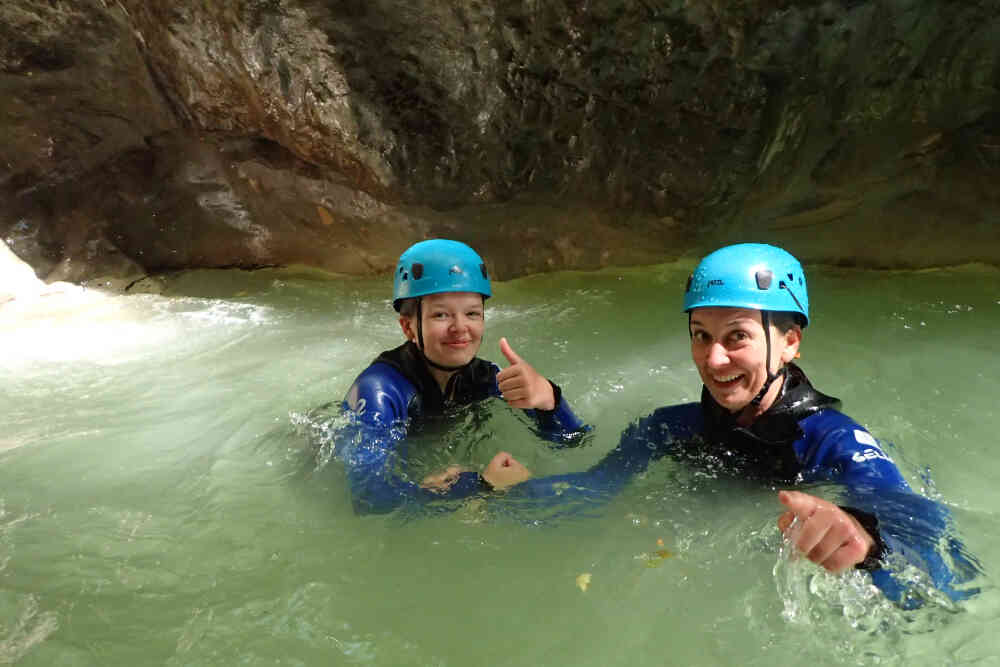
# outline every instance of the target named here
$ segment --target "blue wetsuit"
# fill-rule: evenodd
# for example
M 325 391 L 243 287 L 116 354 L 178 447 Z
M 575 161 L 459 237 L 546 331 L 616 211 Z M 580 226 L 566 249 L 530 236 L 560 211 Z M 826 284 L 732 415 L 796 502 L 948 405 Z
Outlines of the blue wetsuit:
M 358 513 L 388 512 L 407 501 L 466 497 L 482 490 L 482 480 L 477 472 L 463 472 L 455 483 L 444 493 L 430 492 L 397 472 L 408 427 L 415 421 L 443 415 L 447 409 L 501 396 L 496 378 L 499 368 L 491 362 L 476 358 L 453 374 L 443 392 L 429 371 L 417 346 L 410 341 L 378 356 L 372 364 L 360 374 L 348 391 L 342 406 L 352 422 L 339 433 L 336 454 L 345 464 L 354 507 Z M 551 382 L 556 402 L 554 410 L 525 410 L 535 419 L 539 435 L 558 443 L 570 440 L 586 428 L 562 397 L 560 388 Z
M 588 471 L 529 480 L 512 488 L 507 495 L 536 498 L 546 503 L 578 500 L 603 502 L 619 491 L 634 475 L 644 472 L 652 462 L 667 456 L 719 473 L 781 484 L 832 482 L 843 485 L 846 497 L 843 509 L 853 515 L 877 541 L 878 552 L 858 566 L 872 571 L 873 581 L 891 598 L 906 605 L 917 601 L 908 600 L 906 591 L 880 563 L 887 554 L 897 553 L 930 574 L 936 586 L 957 600 L 975 591 L 953 589 L 953 584 L 968 580 L 979 570 L 974 558 L 964 553 L 961 544 L 953 537 L 947 545 L 953 568 L 949 568 L 937 549 L 938 539 L 945 535 L 950 516 L 945 508 L 912 491 L 895 465 L 868 431 L 838 410 L 840 402 L 815 390 L 799 367 L 790 363 L 780 398 L 749 427 L 738 427 L 732 414 L 717 404 L 705 388 L 700 403 L 663 407 L 626 428 L 616 449 Z

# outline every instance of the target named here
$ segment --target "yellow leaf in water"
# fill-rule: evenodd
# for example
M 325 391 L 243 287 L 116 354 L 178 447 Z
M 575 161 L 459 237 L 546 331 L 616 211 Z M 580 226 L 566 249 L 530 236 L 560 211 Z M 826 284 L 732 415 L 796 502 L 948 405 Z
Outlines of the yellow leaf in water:
M 576 585 L 581 591 L 586 592 L 590 584 L 592 576 L 590 573 L 582 573 L 576 577 Z
M 646 567 L 651 568 L 655 568 L 660 567 L 665 559 L 670 558 L 673 554 L 665 549 L 660 549 L 650 553 L 643 553 L 635 557 L 645 562 Z
M 330 226 L 334 221 L 334 219 L 330 212 L 322 205 L 317 205 L 316 207 L 317 213 L 321 222 L 325 226 Z

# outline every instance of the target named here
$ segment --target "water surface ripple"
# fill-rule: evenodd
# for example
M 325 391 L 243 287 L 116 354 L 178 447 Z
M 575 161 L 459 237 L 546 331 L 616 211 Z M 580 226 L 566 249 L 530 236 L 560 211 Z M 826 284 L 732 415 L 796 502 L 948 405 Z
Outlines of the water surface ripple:
M 478 500 L 438 511 L 355 517 L 339 464 L 329 456 L 337 410 L 316 408 L 341 398 L 355 376 L 380 351 L 401 339 L 383 280 L 324 280 L 288 272 L 195 272 L 174 277 L 165 296 L 86 297 L 0 309 L 0 405 L 6 424 L 0 436 L 0 664 L 39 665 L 231 664 L 554 665 L 991 664 L 1000 653 L 1000 600 L 992 573 L 1000 557 L 995 366 L 1000 354 L 1000 274 L 983 266 L 886 274 L 812 267 L 813 322 L 806 332 L 801 363 L 820 390 L 843 398 L 846 411 L 886 442 L 912 486 L 950 508 L 958 536 L 983 565 L 979 595 L 957 605 L 932 597 L 921 609 L 906 611 L 889 604 L 859 571 L 834 577 L 789 554 L 773 524 L 781 509 L 772 490 L 660 462 L 609 502 L 571 515 L 510 502 Z M 555 381 L 595 430 L 579 448 L 554 449 L 532 435 L 519 414 L 496 402 L 416 438 L 411 476 L 454 462 L 481 467 L 499 448 L 511 451 L 539 475 L 583 470 L 612 449 L 626 424 L 661 405 L 698 399 L 700 385 L 689 359 L 680 295 L 690 266 L 665 265 L 636 269 L 554 274 L 498 284 L 488 306 L 485 357 L 502 361 L 496 342 L 506 335 L 522 355 Z

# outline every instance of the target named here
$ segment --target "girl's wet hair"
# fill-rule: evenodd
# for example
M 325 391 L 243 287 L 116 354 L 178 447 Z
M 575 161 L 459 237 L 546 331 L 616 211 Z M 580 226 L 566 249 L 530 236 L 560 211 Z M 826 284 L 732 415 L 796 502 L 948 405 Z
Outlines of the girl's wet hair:
M 408 298 L 400 301 L 398 312 L 402 317 L 412 318 L 417 315 L 419 302 L 419 298 Z
M 399 307 L 398 311 L 401 316 L 409 318 L 413 318 L 417 316 L 419 312 L 418 305 L 419 307 L 420 297 L 414 297 L 401 300 L 399 303 Z M 485 298 L 483 298 L 483 303 L 485 306 Z

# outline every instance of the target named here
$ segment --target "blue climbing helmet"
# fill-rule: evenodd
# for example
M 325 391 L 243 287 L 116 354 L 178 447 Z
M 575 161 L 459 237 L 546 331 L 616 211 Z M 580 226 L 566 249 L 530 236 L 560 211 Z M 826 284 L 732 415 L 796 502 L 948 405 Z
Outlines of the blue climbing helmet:
M 703 307 L 737 307 L 765 311 L 780 311 L 796 313 L 801 318 L 800 325 L 806 327 L 809 321 L 809 301 L 804 272 L 798 260 L 785 250 L 768 244 L 744 243 L 724 247 L 703 258 L 688 280 L 684 298 L 684 312 Z
M 491 297 L 491 285 L 485 264 L 480 256 L 469 246 L 456 240 L 432 239 L 415 243 L 400 256 L 394 276 L 393 303 L 395 310 L 400 311 L 401 300 L 446 292 L 470 292 L 482 294 L 485 299 Z
M 766 348 L 765 364 L 766 379 L 758 393 L 749 403 L 753 406 L 759 405 L 775 380 L 788 374 L 784 363 L 775 373 L 770 370 L 771 350 L 770 313 L 778 311 L 795 313 L 802 327 L 808 326 L 808 294 L 803 270 L 797 259 L 785 250 L 771 245 L 747 243 L 726 246 L 706 256 L 698 265 L 688 280 L 684 300 L 684 310 L 690 315 L 693 309 L 704 307 L 733 307 L 760 310 Z

